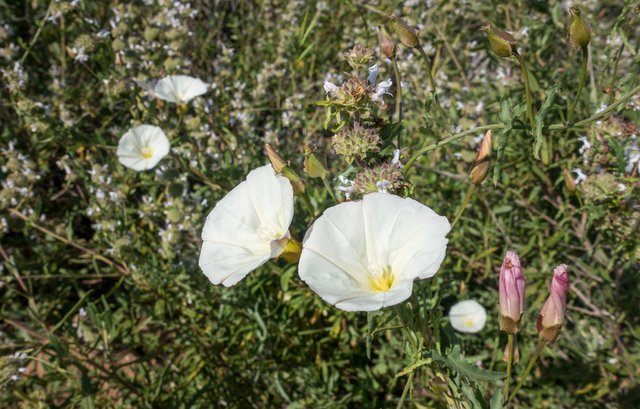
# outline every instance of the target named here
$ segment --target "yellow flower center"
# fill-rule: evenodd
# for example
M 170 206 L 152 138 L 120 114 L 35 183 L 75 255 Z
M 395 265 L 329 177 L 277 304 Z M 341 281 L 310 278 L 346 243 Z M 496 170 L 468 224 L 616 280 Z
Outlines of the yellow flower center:
M 471 318 L 468 318 L 463 321 L 464 326 L 465 326 L 470 328 L 474 326 L 474 320 Z
M 390 267 L 387 266 L 383 271 L 381 275 L 372 277 L 370 280 L 370 286 L 373 291 L 378 292 L 386 292 L 390 290 L 394 283 L 395 277 L 392 272 Z
M 148 159 L 152 158 L 153 154 L 153 150 L 150 148 L 149 147 L 141 149 L 141 153 L 144 159 Z

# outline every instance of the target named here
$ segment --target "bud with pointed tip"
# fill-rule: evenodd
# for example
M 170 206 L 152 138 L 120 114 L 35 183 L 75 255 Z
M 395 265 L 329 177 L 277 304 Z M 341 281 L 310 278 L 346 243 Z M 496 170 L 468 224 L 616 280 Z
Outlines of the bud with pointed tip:
M 518 362 L 519 362 L 520 358 L 519 349 L 514 345 L 513 359 L 512 363 L 514 364 Z M 509 354 L 509 350 L 508 345 L 506 345 L 503 354 L 503 360 L 504 362 L 508 362 Z
M 287 166 L 287 162 L 283 159 L 281 157 L 273 147 L 269 144 L 265 144 L 265 152 L 269 159 L 276 173 L 282 173 L 283 168 Z
M 393 15 L 389 17 L 391 27 L 399 38 L 401 43 L 405 46 L 411 48 L 415 48 L 419 46 L 419 40 L 416 29 L 410 26 L 403 20 Z
M 396 50 L 396 46 L 393 40 L 389 36 L 384 26 L 380 26 L 378 33 L 378 38 L 380 50 L 384 57 L 389 58 L 394 58 Z
M 591 28 L 587 21 L 583 17 L 580 8 L 576 6 L 570 8 L 571 19 L 569 26 L 569 42 L 572 47 L 577 48 L 586 48 L 590 41 L 592 34 Z
M 564 263 L 555 268 L 552 281 L 550 288 L 550 294 L 539 313 L 536 325 L 538 331 L 541 339 L 549 343 L 555 342 L 560 333 L 561 329 L 565 322 L 566 305 L 566 301 L 569 285 L 569 280 L 567 271 L 567 267 Z
M 487 178 L 491 164 L 492 150 L 492 131 L 491 129 L 486 132 L 483 138 L 471 168 L 470 175 L 471 181 L 476 185 L 480 185 Z
M 269 159 L 276 173 L 280 174 L 285 177 L 290 181 L 294 191 L 294 194 L 299 194 L 304 193 L 305 189 L 303 181 L 301 179 L 294 170 L 289 167 L 288 164 L 277 152 L 270 144 L 265 144 L 265 152 Z
M 519 330 L 520 322 L 524 309 L 525 279 L 522 271 L 519 256 L 513 251 L 507 251 L 505 258 L 501 267 L 499 278 L 500 327 L 500 329 L 508 333 L 513 334 Z
M 511 57 L 517 50 L 517 43 L 515 39 L 511 34 L 500 29 L 490 23 L 479 29 L 487 34 L 492 51 L 500 57 Z

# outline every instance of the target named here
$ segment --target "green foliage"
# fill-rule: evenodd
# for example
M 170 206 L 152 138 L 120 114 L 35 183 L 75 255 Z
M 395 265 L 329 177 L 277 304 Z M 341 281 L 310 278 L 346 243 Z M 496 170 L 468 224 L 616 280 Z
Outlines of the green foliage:
M 410 375 L 414 377 L 405 406 L 440 408 L 464 399 L 472 407 L 501 408 L 504 337 L 498 330 L 497 275 L 504 252 L 512 247 L 520 254 L 527 282 L 525 315 L 518 339 L 521 362 L 513 367 L 517 380 L 537 342 L 535 319 L 544 301 L 554 265 L 568 263 L 571 282 L 568 321 L 557 341 L 546 349 L 512 406 L 524 408 L 602 408 L 635 407 L 640 396 L 640 318 L 637 313 L 639 238 L 638 124 L 640 120 L 640 18 L 634 0 L 585 2 L 581 13 L 593 28 L 589 73 L 568 130 L 564 116 L 578 86 L 579 54 L 572 51 L 565 38 L 569 18 L 562 2 L 494 2 L 436 1 L 430 8 L 419 2 L 383 1 L 376 9 L 360 1 L 109 2 L 33 1 L 0 3 L 0 232 L 0 407 L 266 407 L 373 408 L 395 406 Z M 419 54 L 400 46 L 396 52 L 402 83 L 403 122 L 392 122 L 393 98 L 386 96 L 388 107 L 366 103 L 387 123 L 380 127 L 381 157 L 390 158 L 395 143 L 401 143 L 403 164 L 420 152 L 405 170 L 403 190 L 451 219 L 468 187 L 467 174 L 476 150 L 474 139 L 491 127 L 498 136 L 493 183 L 482 185 L 449 237 L 447 256 L 436 277 L 414 284 L 417 300 L 369 315 L 343 312 L 323 302 L 298 278 L 296 267 L 281 260 L 268 262 L 231 289 L 211 285 L 199 269 L 200 234 L 207 213 L 252 169 L 266 163 L 261 145 L 271 142 L 299 175 L 303 175 L 303 146 L 312 143 L 332 189 L 339 174 L 352 178 L 356 171 L 331 150 L 332 126 L 343 126 L 354 106 L 325 102 L 324 80 L 340 83 L 348 78 L 343 53 L 357 43 L 376 48 L 376 27 L 392 12 L 419 29 L 420 44 L 435 64 L 436 95 Z M 162 127 L 172 144 L 172 152 L 152 171 L 135 172 L 120 165 L 114 152 L 121 134 L 142 122 Z M 485 38 L 477 29 L 491 21 L 515 35 L 530 72 L 537 125 L 531 133 L 517 62 L 492 56 Z M 143 84 L 170 74 L 190 74 L 212 84 L 208 93 L 190 103 L 183 112 L 148 95 Z M 445 316 L 455 300 L 475 298 L 487 308 L 488 324 L 478 335 L 455 335 Z M 335 203 L 321 179 L 304 180 L 309 201 L 297 205 L 291 232 L 300 241 L 314 217 Z M 381 79 L 393 78 L 393 69 L 376 55 Z M 434 343 L 422 346 L 416 328 L 423 328 Z M 531 154 L 532 134 L 543 159 Z M 576 167 L 588 177 L 575 185 Z

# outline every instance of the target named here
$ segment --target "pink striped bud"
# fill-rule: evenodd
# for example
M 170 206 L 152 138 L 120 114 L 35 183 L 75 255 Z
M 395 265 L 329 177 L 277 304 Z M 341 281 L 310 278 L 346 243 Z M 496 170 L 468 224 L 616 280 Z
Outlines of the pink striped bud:
M 566 301 L 569 285 L 569 280 L 566 265 L 562 264 L 554 268 L 554 273 L 550 289 L 550 294 L 548 298 L 539 313 L 536 325 L 540 338 L 550 343 L 556 340 L 565 321 Z
M 525 280 L 521 267 L 518 255 L 513 251 L 507 251 L 500 271 L 499 282 L 500 322 L 500 329 L 508 333 L 513 334 L 518 331 L 522 314 L 524 310 L 524 302 Z

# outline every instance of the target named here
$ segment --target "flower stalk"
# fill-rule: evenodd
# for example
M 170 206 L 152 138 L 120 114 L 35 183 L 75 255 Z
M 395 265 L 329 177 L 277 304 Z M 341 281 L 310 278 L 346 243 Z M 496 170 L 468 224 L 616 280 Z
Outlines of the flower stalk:
M 546 341 L 541 339 L 538 344 L 533 354 L 530 359 L 526 369 L 515 388 L 511 394 L 505 402 L 505 405 L 512 400 L 523 385 L 526 379 L 530 373 L 535 363 L 539 357 L 543 349 L 546 344 Z
M 525 93 L 527 104 L 527 111 L 532 131 L 534 127 L 534 119 L 532 98 L 531 94 L 529 78 L 528 70 L 526 66 L 525 62 L 522 56 L 515 50 L 512 55 L 518 60 L 520 66 L 525 88 Z
M 514 354 L 515 334 L 508 334 L 507 355 L 507 366 L 506 377 L 504 383 L 503 395 L 506 404 L 506 400 L 509 395 L 509 388 L 511 376 Z
M 566 120 L 568 125 L 570 124 L 576 107 L 579 100 L 584 87 L 584 83 L 586 78 L 588 58 L 588 47 L 582 47 L 581 52 L 581 66 L 579 74 L 579 84 L 574 98 L 571 104 L 568 109 Z

